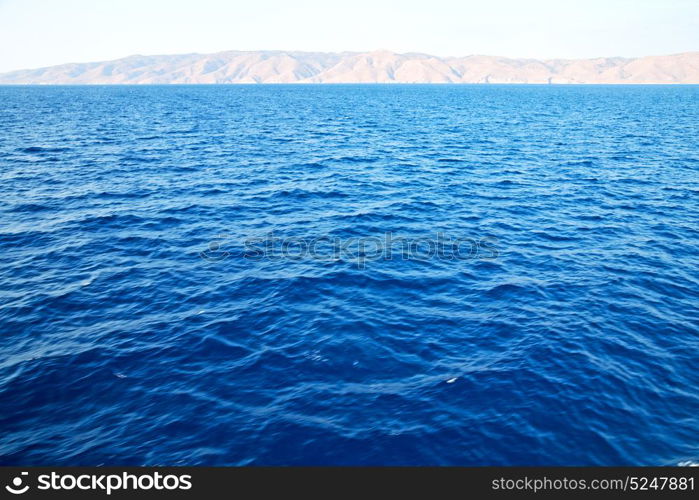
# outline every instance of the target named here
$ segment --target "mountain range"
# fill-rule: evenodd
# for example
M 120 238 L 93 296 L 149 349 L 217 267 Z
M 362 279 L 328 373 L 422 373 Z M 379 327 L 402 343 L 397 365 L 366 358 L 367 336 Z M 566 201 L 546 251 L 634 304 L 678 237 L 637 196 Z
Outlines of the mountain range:
M 699 51 L 662 56 L 649 56 L 636 58 L 606 57 L 587 59 L 530 59 L 477 55 L 461 57 L 440 57 L 419 53 L 397 53 L 380 49 L 380 51 L 331 53 L 288 51 L 227 51 L 210 54 L 158 55 L 148 56 L 136 55 L 105 62 L 73 63 L 36 69 L 21 70 L 0 74 L 0 84 L 179 84 L 276 83 L 474 83 L 647 84 L 699 84 Z

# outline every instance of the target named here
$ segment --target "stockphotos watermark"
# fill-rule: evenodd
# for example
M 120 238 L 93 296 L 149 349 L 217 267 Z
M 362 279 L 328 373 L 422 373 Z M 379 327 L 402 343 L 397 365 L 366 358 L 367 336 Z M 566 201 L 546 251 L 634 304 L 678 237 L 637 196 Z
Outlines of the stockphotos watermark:
M 28 472 L 22 471 L 17 475 L 5 486 L 5 490 L 13 495 L 22 495 L 30 490 L 47 491 L 99 492 L 108 495 L 118 491 L 161 491 L 190 490 L 192 486 L 192 477 L 188 474 L 163 474 L 159 472 L 139 473 L 132 474 L 128 472 L 92 474 L 77 474 L 52 472 L 30 477 Z
M 498 240 L 495 236 L 485 236 L 477 238 L 465 237 L 457 237 L 440 232 L 436 233 L 435 237 L 427 236 L 410 237 L 387 232 L 380 236 L 349 237 L 345 238 L 326 235 L 311 237 L 302 237 L 296 236 L 282 237 L 271 232 L 261 237 L 251 237 L 238 242 L 230 234 L 220 234 L 210 241 L 207 249 L 200 252 L 199 257 L 208 262 L 222 262 L 232 258 L 238 259 L 278 261 L 282 260 L 299 261 L 308 260 L 325 261 L 341 261 L 353 263 L 361 270 L 366 269 L 367 262 L 399 260 L 410 261 L 426 261 L 434 259 L 449 261 L 478 260 L 493 260 L 499 257 Z

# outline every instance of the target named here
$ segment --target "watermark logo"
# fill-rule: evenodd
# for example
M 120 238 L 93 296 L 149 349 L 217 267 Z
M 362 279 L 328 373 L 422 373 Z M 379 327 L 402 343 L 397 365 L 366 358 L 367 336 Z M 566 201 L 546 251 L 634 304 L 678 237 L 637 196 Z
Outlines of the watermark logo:
M 28 475 L 28 472 L 21 472 L 20 475 L 13 478 L 10 485 L 6 485 L 5 487 L 7 491 L 13 494 L 18 495 L 26 493 L 29 489 L 29 485 L 23 485 L 23 477 Z
M 209 242 L 207 249 L 199 253 L 199 256 L 204 260 L 211 262 L 219 262 L 228 258 L 231 254 L 227 251 L 221 248 L 225 241 L 230 235 L 221 234 L 216 236 L 216 238 Z
M 337 236 L 323 235 L 311 237 L 282 237 L 271 232 L 262 237 L 254 237 L 237 240 L 228 234 L 220 234 L 210 241 L 206 250 L 199 252 L 199 257 L 208 262 L 217 263 L 232 258 L 251 260 L 280 260 L 299 261 L 304 260 L 327 261 L 341 261 L 353 263 L 360 270 L 366 269 L 368 262 L 383 260 L 425 261 L 434 259 L 452 261 L 496 259 L 500 254 L 498 247 L 499 241 L 495 236 L 483 236 L 478 238 L 448 235 L 441 232 L 436 233 L 436 237 L 426 236 L 410 237 L 387 232 L 380 236 L 352 237 L 342 238 Z
M 192 476 L 188 474 L 162 473 L 157 471 L 152 473 L 133 473 L 126 472 L 106 474 L 69 474 L 53 472 L 36 476 L 36 484 L 32 485 L 32 491 L 88 491 L 103 493 L 108 496 L 119 490 L 136 491 L 158 490 L 166 492 L 176 490 L 192 490 Z M 4 488 L 13 495 L 21 495 L 30 490 L 29 472 L 21 472 L 19 476 L 12 478 Z

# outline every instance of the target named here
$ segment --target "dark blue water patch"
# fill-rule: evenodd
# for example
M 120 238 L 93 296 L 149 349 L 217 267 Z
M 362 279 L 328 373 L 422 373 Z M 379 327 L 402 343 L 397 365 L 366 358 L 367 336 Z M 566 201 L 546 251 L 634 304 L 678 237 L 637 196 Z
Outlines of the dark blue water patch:
M 47 153 L 58 153 L 68 151 L 70 151 L 71 147 L 57 147 L 35 146 L 28 146 L 30 147 L 19 148 L 16 150 L 25 153 L 36 153 L 40 154 Z
M 0 87 L 3 139 L 0 145 L 0 445 L 0 464 L 299 465 L 642 465 L 699 462 L 699 313 L 699 88 L 692 86 L 624 86 L 280 85 L 274 86 Z M 271 236 L 298 249 L 322 237 L 317 254 L 251 255 L 245 241 Z M 404 259 L 398 242 L 391 257 L 359 243 L 386 241 L 387 235 L 422 242 Z M 485 253 L 448 254 L 443 238 L 484 245 Z M 351 243 L 341 255 L 326 254 L 333 240 Z

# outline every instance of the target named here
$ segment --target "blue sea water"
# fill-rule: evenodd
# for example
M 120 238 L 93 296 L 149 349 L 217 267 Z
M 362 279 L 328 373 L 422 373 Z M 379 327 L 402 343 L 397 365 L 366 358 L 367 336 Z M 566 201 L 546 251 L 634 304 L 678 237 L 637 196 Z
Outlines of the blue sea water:
M 699 461 L 699 86 L 281 85 L 237 86 L 0 87 L 0 464 L 261 465 L 646 465 Z M 421 242 L 407 258 L 360 251 L 357 238 L 382 239 L 387 235 Z M 440 235 L 476 243 L 477 251 L 456 257 L 429 254 Z M 352 241 L 341 256 L 302 254 L 303 241 Z M 287 254 L 250 252 L 245 240 L 271 237 L 291 242 Z

